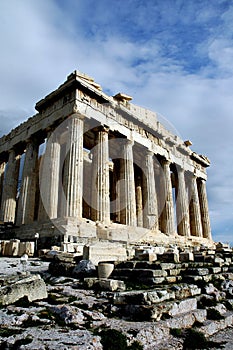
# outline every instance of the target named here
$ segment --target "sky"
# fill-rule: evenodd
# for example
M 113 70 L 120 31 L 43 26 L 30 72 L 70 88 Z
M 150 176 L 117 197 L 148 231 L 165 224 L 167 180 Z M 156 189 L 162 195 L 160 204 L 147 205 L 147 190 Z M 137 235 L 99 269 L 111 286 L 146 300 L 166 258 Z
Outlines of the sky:
M 233 1 L 229 0 L 63 0 L 0 0 L 0 136 L 7 133 L 21 122 L 35 114 L 34 104 L 65 81 L 67 76 L 76 69 L 94 77 L 106 93 L 112 95 L 122 92 L 134 97 L 132 102 L 157 112 L 170 122 L 184 140 L 190 139 L 193 143 L 192 150 L 205 155 L 212 161 L 209 169 L 207 185 L 213 240 L 233 243 L 233 136 Z

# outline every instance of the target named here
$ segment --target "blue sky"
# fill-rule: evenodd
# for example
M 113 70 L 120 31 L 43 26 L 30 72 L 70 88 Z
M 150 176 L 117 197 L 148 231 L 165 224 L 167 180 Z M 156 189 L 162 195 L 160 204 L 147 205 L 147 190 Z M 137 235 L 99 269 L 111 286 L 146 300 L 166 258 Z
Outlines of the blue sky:
M 120 91 L 133 96 L 133 102 L 160 113 L 172 123 L 183 139 L 191 139 L 193 143 L 192 149 L 209 157 L 212 163 L 208 171 L 208 193 L 213 236 L 216 241 L 233 242 L 233 158 L 232 154 L 233 146 L 232 132 L 233 128 L 233 1 L 211 0 L 84 0 L 0 0 L 0 41 L 1 45 L 0 66 L 0 136 L 35 113 L 35 103 L 63 82 L 68 74 L 77 69 L 94 77 L 107 93 L 114 94 Z

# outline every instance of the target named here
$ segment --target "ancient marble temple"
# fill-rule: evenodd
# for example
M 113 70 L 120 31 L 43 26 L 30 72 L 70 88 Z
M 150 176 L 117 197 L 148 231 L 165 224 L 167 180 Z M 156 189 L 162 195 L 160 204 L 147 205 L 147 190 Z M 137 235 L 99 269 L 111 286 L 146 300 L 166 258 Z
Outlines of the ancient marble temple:
M 61 242 L 86 242 L 100 239 L 124 242 L 192 242 L 196 244 L 211 241 L 211 235 L 206 188 L 206 169 L 210 164 L 208 158 L 190 150 L 191 142 L 182 140 L 159 122 L 157 114 L 131 103 L 132 98 L 125 94 L 119 93 L 112 97 L 103 93 L 99 84 L 85 74 L 74 71 L 61 86 L 36 104 L 38 113 L 0 139 L 0 220 L 5 223 L 14 223 L 17 237 L 26 239 L 34 236 L 36 231 L 44 241 L 54 239 Z

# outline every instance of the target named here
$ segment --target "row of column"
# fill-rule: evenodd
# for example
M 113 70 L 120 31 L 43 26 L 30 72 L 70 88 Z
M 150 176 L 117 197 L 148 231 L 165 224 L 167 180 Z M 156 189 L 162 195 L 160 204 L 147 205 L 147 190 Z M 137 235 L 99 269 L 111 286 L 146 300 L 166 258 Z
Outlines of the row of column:
M 120 169 L 117 175 L 120 186 L 118 193 L 118 214 L 120 223 L 132 226 L 142 226 L 155 229 L 160 228 L 165 234 L 175 234 L 175 225 L 174 204 L 171 177 L 170 162 L 166 160 L 161 160 L 164 182 L 160 189 L 163 193 L 164 203 L 159 224 L 158 202 L 154 168 L 154 153 L 146 151 L 143 167 L 143 193 L 135 181 L 133 151 L 133 142 L 126 138 L 122 145 L 120 159 Z M 6 170 L 4 162 L 0 166 L 0 184 L 2 221 L 7 222 L 15 222 L 19 225 L 32 223 L 34 219 L 38 178 L 38 155 L 39 143 L 32 139 L 27 145 L 24 164 L 20 194 L 18 201 L 17 215 L 15 219 L 17 189 L 20 157 L 16 155 L 14 150 L 10 151 Z M 188 196 L 184 170 L 177 166 L 176 211 L 177 230 L 179 235 L 187 236 L 191 235 L 210 238 L 210 228 L 205 181 L 197 178 L 192 174 L 189 193 L 191 194 L 189 199 Z M 69 118 L 66 157 L 63 176 L 63 186 L 65 194 L 63 201 L 61 215 L 67 217 L 82 218 L 83 182 L 83 143 L 84 121 L 80 115 L 75 114 Z M 108 127 L 100 127 L 96 133 L 96 145 L 93 151 L 92 165 L 93 173 L 91 219 L 110 224 L 110 197 Z M 43 161 L 43 171 L 40 180 L 40 187 L 43 205 L 40 204 L 38 216 L 39 221 L 58 217 L 60 183 L 61 173 L 61 146 L 57 137 L 50 131 Z M 146 200 L 142 209 L 142 195 Z M 3 181 L 4 172 L 6 175 Z

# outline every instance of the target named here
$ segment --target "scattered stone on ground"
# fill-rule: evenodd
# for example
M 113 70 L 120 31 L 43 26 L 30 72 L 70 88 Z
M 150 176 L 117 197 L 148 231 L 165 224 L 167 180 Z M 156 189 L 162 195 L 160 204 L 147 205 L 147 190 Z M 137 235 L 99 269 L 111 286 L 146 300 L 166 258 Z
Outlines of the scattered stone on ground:
M 183 350 L 190 348 L 190 342 L 204 349 L 207 345 L 213 349 L 232 349 L 233 324 L 232 269 L 232 254 L 222 252 L 217 256 L 210 251 L 204 255 L 200 251 L 194 252 L 191 261 L 181 262 L 170 256 L 170 262 L 160 259 L 159 249 L 156 254 L 156 260 L 152 262 L 152 255 L 144 251 L 138 253 L 138 260 L 116 262 L 114 270 L 108 279 L 97 278 L 97 267 L 89 262 L 83 262 L 68 253 L 56 254 L 51 262 L 43 261 L 38 258 L 29 258 L 27 265 L 23 269 L 18 258 L 0 258 L 0 349 L 51 349 L 105 350 L 104 344 L 119 336 L 119 350 L 127 349 L 160 350 L 170 349 Z M 66 267 L 72 264 L 72 269 Z M 72 273 L 75 268 L 77 274 Z M 205 256 L 206 262 L 201 257 Z

